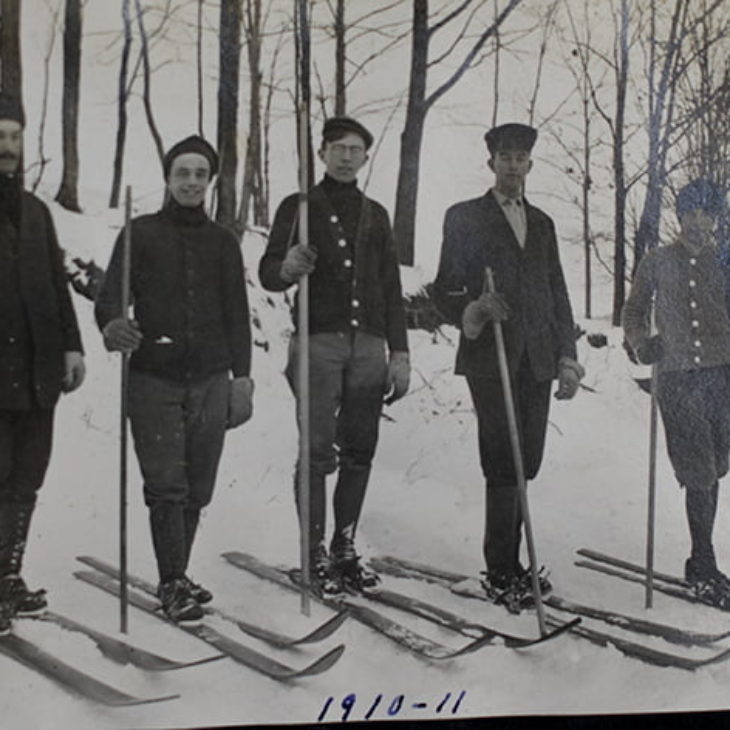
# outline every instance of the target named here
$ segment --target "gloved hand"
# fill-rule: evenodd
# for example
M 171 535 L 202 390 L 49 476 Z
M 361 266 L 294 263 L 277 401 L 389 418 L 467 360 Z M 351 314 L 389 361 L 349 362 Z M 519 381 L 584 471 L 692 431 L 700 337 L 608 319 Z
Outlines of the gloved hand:
M 143 338 L 139 325 L 135 320 L 126 320 L 120 317 L 109 321 L 103 330 L 103 338 L 106 349 L 110 351 L 120 351 L 128 354 L 133 351 L 137 350 Z
M 664 354 L 664 350 L 661 339 L 659 335 L 646 338 L 634 348 L 636 356 L 640 363 L 646 365 L 650 365 L 661 360 Z
M 289 249 L 281 267 L 280 275 L 283 280 L 292 283 L 299 280 L 303 276 L 310 273 L 314 270 L 317 254 L 316 249 L 310 246 L 306 246 L 298 244 Z
M 462 317 L 463 334 L 469 339 L 477 339 L 487 321 L 498 322 L 508 319 L 510 312 L 509 308 L 503 296 L 498 293 L 485 292 L 478 298 L 465 307 Z
M 408 392 L 410 377 L 410 370 L 409 353 L 406 351 L 393 351 L 390 356 L 387 375 L 385 404 L 390 405 L 404 396 Z
M 559 362 L 558 367 L 558 388 L 555 394 L 555 399 L 566 400 L 572 399 L 575 395 L 578 389 L 580 381 L 585 376 L 585 370 L 580 364 L 571 358 L 566 357 L 562 357 Z
M 64 353 L 65 365 L 65 373 L 62 385 L 63 392 L 68 393 L 73 391 L 81 385 L 85 377 L 85 366 L 82 353 L 74 351 L 68 351 Z
M 253 399 L 254 383 L 252 379 L 246 376 L 242 376 L 232 379 L 229 383 L 228 415 L 227 420 L 227 428 L 231 429 L 243 424 L 251 418 L 253 410 Z

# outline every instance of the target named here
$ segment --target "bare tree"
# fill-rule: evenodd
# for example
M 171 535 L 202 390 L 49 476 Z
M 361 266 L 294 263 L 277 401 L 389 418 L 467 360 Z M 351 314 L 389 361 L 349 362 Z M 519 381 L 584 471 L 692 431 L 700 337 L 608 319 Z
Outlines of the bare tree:
M 140 0 L 135 0 L 135 6 L 141 45 L 141 54 L 143 74 L 143 104 L 147 121 L 160 161 L 164 159 L 164 146 L 154 118 L 151 101 L 151 75 L 148 36 L 144 22 L 143 11 Z M 162 27 L 169 12 L 171 0 L 167 0 L 167 6 L 163 13 L 163 18 L 158 27 Z
M 233 229 L 236 223 L 236 177 L 238 161 L 237 148 L 238 102 L 238 93 L 240 74 L 240 42 L 242 13 L 241 0 L 221 0 L 220 10 L 219 45 L 220 70 L 218 92 L 218 113 L 217 144 L 220 157 L 220 168 L 217 184 L 217 202 L 216 221 Z
M 428 0 L 414 0 L 412 46 L 409 89 L 405 123 L 401 138 L 400 159 L 394 220 L 394 231 L 402 264 L 413 265 L 415 254 L 415 220 L 420 162 L 420 154 L 425 120 L 428 112 L 461 78 L 472 65 L 486 42 L 519 4 L 522 0 L 509 0 L 492 24 L 481 32 L 457 68 L 440 86 L 427 96 L 427 76 L 429 65 L 434 62 L 429 59 L 429 45 L 434 34 L 462 15 L 472 4 L 471 0 L 464 0 L 450 13 L 430 26 Z M 458 37 L 463 38 L 467 33 L 468 21 Z
M 39 120 L 38 139 L 38 170 L 30 190 L 36 191 L 42 179 L 49 160 L 46 156 L 45 149 L 45 130 L 48 113 L 48 105 L 50 72 L 50 66 L 53 55 L 58 28 L 58 23 L 61 7 L 60 1 L 52 11 L 52 19 L 47 48 L 43 60 L 43 91 L 41 111 Z
M 267 203 L 263 199 L 261 100 L 262 76 L 261 59 L 262 53 L 264 20 L 261 0 L 245 0 L 245 8 L 243 25 L 245 36 L 250 79 L 249 92 L 249 124 L 241 199 L 238 220 L 240 230 L 245 229 L 251 202 L 253 199 L 253 222 L 257 225 L 268 225 Z
M 66 0 L 64 31 L 64 83 L 62 109 L 62 133 L 63 169 L 60 187 L 55 200 L 65 208 L 75 212 L 80 212 L 78 197 L 79 161 L 78 148 L 78 130 L 80 87 L 82 23 L 82 9 L 81 0 Z
M 117 109 L 117 128 L 114 161 L 113 166 L 113 176 L 109 207 L 118 208 L 120 196 L 127 125 L 127 104 L 130 91 L 128 87 L 129 59 L 132 42 L 132 26 L 130 12 L 130 0 L 122 0 L 123 36 L 123 42 L 118 80 Z

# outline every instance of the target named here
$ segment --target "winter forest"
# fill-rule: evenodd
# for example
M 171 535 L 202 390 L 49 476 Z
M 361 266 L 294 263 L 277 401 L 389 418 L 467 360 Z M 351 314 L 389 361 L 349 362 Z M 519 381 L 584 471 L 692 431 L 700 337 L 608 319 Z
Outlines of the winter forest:
M 729 648 L 727 613 L 660 593 L 646 610 L 643 586 L 576 565 L 576 549 L 591 548 L 641 564 L 645 554 L 650 437 L 649 368 L 630 362 L 623 345 L 621 312 L 641 257 L 676 237 L 675 193 L 692 178 L 708 178 L 727 192 L 730 182 L 730 5 L 718 0 L 309 0 L 306 13 L 310 41 L 309 106 L 309 180 L 323 176 L 318 153 L 324 119 L 347 114 L 366 125 L 375 138 L 358 185 L 388 210 L 397 246 L 408 320 L 412 369 L 410 393 L 382 414 L 378 448 L 358 536 L 365 559 L 394 555 L 472 578 L 480 574 L 484 504 L 475 419 L 466 383 L 452 372 L 459 332 L 446 323 L 430 299 L 447 207 L 485 192 L 493 182 L 482 135 L 492 126 L 519 121 L 539 130 L 524 195 L 553 218 L 579 338 L 578 359 L 587 372 L 574 401 L 552 401 L 543 466 L 529 493 L 539 563 L 548 566 L 556 596 L 682 630 L 685 646 L 584 616 L 581 625 L 610 636 L 600 645 L 571 632 L 541 644 L 517 649 L 500 640 L 465 655 L 438 661 L 416 655 L 350 617 L 325 641 L 281 648 L 241 632 L 224 616 L 209 619 L 222 633 L 289 666 L 303 667 L 339 643 L 346 645 L 340 661 L 323 674 L 279 682 L 227 658 L 168 673 L 109 662 L 86 636 L 43 621 L 20 621 L 16 632 L 79 669 L 139 697 L 179 695 L 177 699 L 116 709 L 94 704 L 0 653 L 0 714 L 19 728 L 148 728 L 383 720 L 448 720 L 497 716 L 726 710 L 730 663 L 714 657 Z M 315 602 L 311 616 L 302 615 L 296 594 L 229 565 L 220 555 L 241 550 L 271 564 L 297 565 L 299 534 L 291 483 L 297 448 L 295 402 L 283 376 L 290 334 L 292 295 L 266 292 L 256 274 L 278 204 L 298 186 L 297 112 L 303 87 L 298 59 L 302 17 L 294 0 L 0 0 L 0 86 L 22 100 L 24 108 L 23 185 L 48 204 L 58 233 L 84 343 L 87 377 L 80 390 L 62 398 L 56 415 L 53 454 L 28 543 L 28 579 L 47 588 L 50 608 L 132 644 L 185 663 L 210 656 L 210 646 L 130 606 L 130 632 L 119 633 L 118 601 L 72 577 L 83 554 L 118 564 L 119 358 L 104 350 L 92 304 L 124 220 L 127 185 L 134 216 L 156 211 L 164 201 L 163 155 L 180 138 L 199 133 L 218 149 L 221 165 L 205 206 L 212 218 L 236 233 L 244 259 L 253 333 L 254 416 L 227 436 L 213 500 L 203 514 L 192 572 L 213 587 L 217 608 L 259 627 L 301 637 L 333 613 Z M 655 567 L 679 575 L 690 544 L 683 504 L 660 427 L 656 452 Z M 496 606 L 458 596 L 441 583 L 383 574 L 383 586 L 506 633 L 537 637 L 534 611 L 513 615 Z M 130 451 L 128 515 L 130 573 L 156 579 L 139 471 Z M 453 650 L 467 638 L 433 621 L 377 605 L 378 612 Z M 730 571 L 730 500 L 721 481 L 715 540 L 718 562 Z M 642 659 L 620 647 L 623 641 L 682 658 L 673 664 Z M 730 221 L 726 206 L 716 225 L 720 249 L 730 257 Z M 563 622 L 574 616 L 548 609 Z

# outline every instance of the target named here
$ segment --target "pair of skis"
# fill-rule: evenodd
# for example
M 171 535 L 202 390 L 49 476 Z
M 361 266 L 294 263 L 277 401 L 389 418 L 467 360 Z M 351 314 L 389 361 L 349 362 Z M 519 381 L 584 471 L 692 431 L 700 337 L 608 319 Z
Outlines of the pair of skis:
M 577 624 L 577 620 L 564 625 L 560 624 L 547 634 L 537 638 L 516 636 L 467 620 L 439 607 L 393 591 L 378 590 L 363 593 L 359 598 L 367 602 L 390 606 L 431 621 L 442 627 L 470 637 L 471 641 L 455 649 L 423 636 L 353 597 L 316 597 L 318 601 L 336 610 L 345 607 L 353 618 L 393 641 L 417 656 L 431 660 L 446 660 L 474 652 L 484 647 L 498 642 L 513 648 L 522 648 L 535 645 L 556 637 Z M 251 555 L 236 550 L 222 554 L 229 563 L 254 575 L 290 590 L 299 590 L 290 569 L 266 564 Z
M 339 644 L 303 668 L 294 668 L 280 662 L 265 654 L 222 633 L 204 621 L 200 623 L 168 623 L 205 642 L 233 660 L 274 680 L 290 680 L 325 672 L 339 660 L 345 649 L 344 644 Z M 217 615 L 235 623 L 241 630 L 278 648 L 289 648 L 322 640 L 336 631 L 345 619 L 347 614 L 341 612 L 303 637 L 290 637 L 244 621 L 212 607 L 206 607 L 206 615 Z M 114 566 L 91 556 L 80 556 L 79 560 L 95 570 L 74 572 L 75 577 L 112 595 L 119 597 L 119 570 Z M 167 621 L 156 598 L 156 590 L 153 584 L 129 573 L 128 580 L 131 588 L 128 592 L 128 599 L 131 605 L 163 620 Z
M 635 617 L 617 612 L 577 603 L 561 597 L 551 595 L 544 598 L 545 605 L 553 609 L 596 620 L 629 631 L 661 638 L 669 642 L 686 646 L 710 646 L 716 642 L 728 637 L 729 633 L 707 634 L 688 630 Z M 707 657 L 697 658 L 660 650 L 582 625 L 569 627 L 570 632 L 599 646 L 613 646 L 626 655 L 655 665 L 691 670 L 730 659 L 730 649 L 726 649 Z M 401 578 L 417 579 L 441 585 L 458 595 L 484 600 L 488 600 L 474 579 L 464 575 L 440 569 L 424 564 L 392 557 L 385 557 L 371 560 L 371 565 L 382 573 Z M 546 615 L 548 625 L 555 626 L 561 622 L 555 615 Z M 638 577 L 637 582 L 644 582 Z

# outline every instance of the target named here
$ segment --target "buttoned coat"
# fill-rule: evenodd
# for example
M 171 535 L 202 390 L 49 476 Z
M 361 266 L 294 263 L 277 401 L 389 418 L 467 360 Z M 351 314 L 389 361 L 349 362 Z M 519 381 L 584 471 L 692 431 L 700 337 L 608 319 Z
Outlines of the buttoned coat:
M 251 360 L 251 335 L 248 304 L 242 255 L 236 238 L 230 231 L 210 220 L 201 209 L 183 209 L 171 200 L 161 211 L 132 220 L 130 286 L 135 318 L 143 333 L 142 343 L 130 359 L 130 368 L 177 381 L 199 380 L 217 373 L 231 371 L 235 377 L 249 376 Z M 115 243 L 103 286 L 97 298 L 95 312 L 98 326 L 102 331 L 109 321 L 121 316 L 121 297 L 123 266 L 123 234 Z
M 485 268 L 492 267 L 496 289 L 504 297 L 510 309 L 510 317 L 502 324 L 509 370 L 515 374 L 523 356 L 527 355 L 535 380 L 546 381 L 556 377 L 558 361 L 563 357 L 576 359 L 574 320 L 561 265 L 553 220 L 549 216 L 525 200 L 527 231 L 525 246 L 521 248 L 507 219 L 491 191 L 480 197 L 455 204 L 447 210 L 444 222 L 440 265 L 433 289 L 435 305 L 449 321 L 460 328 L 463 311 L 470 302 L 476 300 L 485 289 Z M 456 373 L 473 377 L 500 378 L 493 327 L 488 323 L 476 339 L 470 340 L 461 334 L 456 361 Z
M 31 386 L 33 390 L 33 405 L 42 408 L 52 408 L 59 398 L 65 373 L 65 353 L 71 351 L 82 352 L 81 339 L 63 264 L 63 253 L 60 249 L 50 212 L 44 203 L 30 193 L 23 191 L 21 197 L 20 231 L 5 228 L 5 237 L 17 235 L 17 258 L 13 262 L 9 240 L 2 241 L 2 281 L 7 276 L 15 276 L 15 282 L 25 314 L 25 322 L 14 321 L 4 306 L 0 315 L 0 405 L 17 402 L 17 395 L 13 391 L 14 380 L 12 374 L 19 362 L 25 367 L 31 362 Z M 19 326 L 29 338 L 29 352 L 19 352 L 13 346 Z M 10 293 L 6 291 L 0 294 L 2 302 Z

